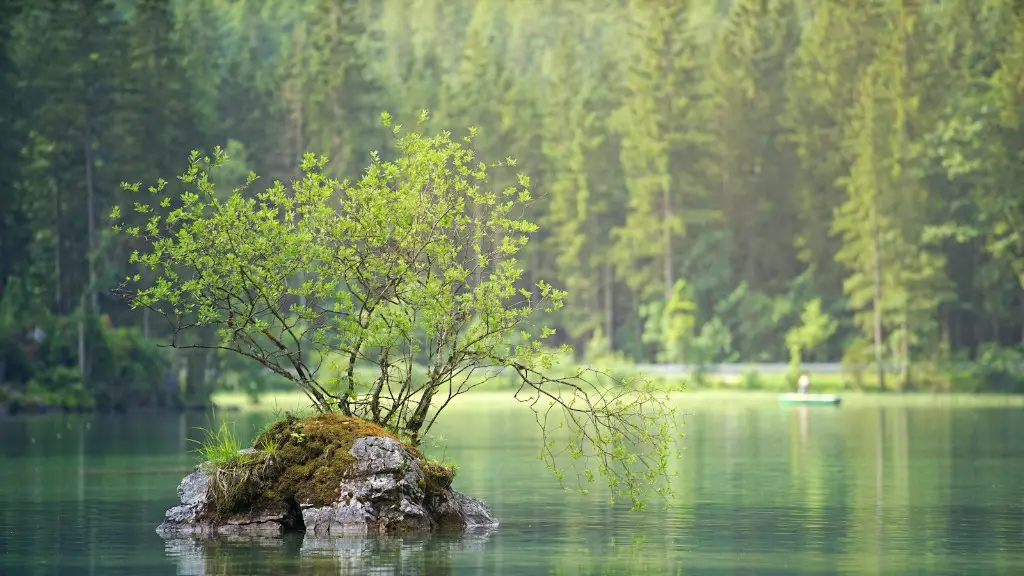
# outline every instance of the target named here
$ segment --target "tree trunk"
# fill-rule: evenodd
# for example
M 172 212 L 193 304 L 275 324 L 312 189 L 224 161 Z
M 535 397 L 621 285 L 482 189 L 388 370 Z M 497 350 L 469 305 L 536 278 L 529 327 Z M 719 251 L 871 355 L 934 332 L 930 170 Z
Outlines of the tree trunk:
M 540 242 L 540 237 L 529 245 L 530 256 L 530 265 L 528 269 L 529 283 L 529 290 L 531 294 L 531 301 L 536 302 L 540 296 L 537 284 L 539 280 L 538 276 L 541 263 Z
M 908 109 L 909 79 L 910 75 L 909 66 L 908 39 L 906 22 L 908 18 L 905 3 L 901 0 L 900 5 L 900 67 L 899 74 L 900 94 L 897 102 L 900 134 L 899 151 L 900 187 L 904 201 L 911 197 L 911 184 L 908 167 L 909 161 L 910 113 Z M 909 384 L 910 359 L 909 354 L 909 318 L 908 301 L 904 297 L 903 312 L 903 332 L 900 352 L 902 357 L 900 390 L 906 390 Z
M 481 285 L 483 281 L 484 270 L 480 263 L 480 258 L 482 254 L 486 252 L 486 238 L 479 239 L 480 247 L 480 255 L 471 250 L 472 258 L 474 268 L 473 277 L 473 287 L 475 288 Z M 481 207 L 474 201 L 471 207 L 471 215 L 474 221 L 479 222 L 483 219 Z
M 87 248 L 88 284 L 86 290 L 90 314 L 98 309 L 98 297 L 95 287 L 96 282 L 95 259 L 96 243 L 95 220 L 95 198 L 94 161 L 92 149 L 92 139 L 90 109 L 88 99 L 83 104 L 83 114 L 84 128 L 83 143 L 85 155 L 85 171 L 87 199 Z
M 944 342 L 948 350 L 953 350 L 953 343 L 951 330 L 950 313 L 950 305 L 947 303 L 940 304 L 941 314 L 941 330 L 942 334 L 941 336 L 942 342 Z
M 664 253 L 663 268 L 664 296 L 666 303 L 670 300 L 673 292 L 674 278 L 672 241 L 671 223 L 672 215 L 672 207 L 669 188 L 666 185 L 663 189 L 662 199 L 663 217 L 663 233 Z
M 7 255 L 10 251 L 10 244 L 8 230 L 5 217 L 0 216 L 0 301 L 3 301 L 3 295 L 7 285 L 9 277 L 9 269 L 11 258 Z M 0 374 L 1 379 L 3 374 Z
M 98 306 L 97 294 L 95 288 L 96 281 L 95 260 L 96 243 L 95 222 L 95 189 L 90 107 L 88 91 L 89 87 L 89 80 L 86 73 L 84 80 L 86 94 L 83 100 L 83 144 L 85 163 L 86 206 L 87 230 L 86 262 L 88 271 L 88 282 L 81 294 L 80 307 L 80 317 L 78 323 L 78 345 L 79 367 L 82 380 L 86 381 L 89 370 L 89 366 L 87 350 L 86 321 L 90 319 Z
M 294 93 L 293 126 L 293 152 L 290 160 L 295 182 L 302 178 L 301 160 L 305 152 L 304 133 L 304 114 L 303 103 L 304 87 L 300 80 L 298 88 Z M 304 270 L 298 270 L 298 281 L 301 285 L 305 280 Z M 305 296 L 300 294 L 297 301 L 300 306 L 305 306 L 306 302 Z M 304 43 L 304 34 L 298 41 L 297 50 L 301 51 Z
M 83 292 L 80 301 L 80 315 L 77 325 L 78 336 L 77 349 L 79 369 L 80 377 L 84 383 L 87 378 L 88 368 L 86 346 L 85 321 L 87 317 L 86 311 L 87 297 L 85 292 Z
M 190 407 L 195 406 L 203 406 L 207 404 L 209 397 L 206 380 L 206 375 L 208 359 L 208 350 L 202 349 L 191 349 L 187 356 L 186 379 L 185 402 L 186 406 Z
M 61 186 L 55 187 L 54 204 L 54 284 L 54 299 L 55 313 L 61 316 L 64 312 L 62 286 L 62 260 L 61 256 L 62 234 L 62 205 Z
M 901 390 L 904 391 L 908 389 L 910 384 L 910 369 L 909 342 L 909 320 L 906 309 L 904 312 L 903 333 L 901 343 L 901 354 L 902 358 L 901 371 Z
M 605 333 L 607 344 L 608 351 L 614 351 L 614 309 L 613 272 L 611 264 L 604 264 L 604 315 Z
M 666 303 L 671 299 L 675 282 L 673 256 L 672 235 L 672 219 L 674 212 L 671 194 L 672 146 L 667 146 L 665 152 L 668 157 L 665 160 L 665 172 L 658 175 L 665 179 L 662 183 L 663 239 L 664 258 L 663 265 L 664 297 Z M 661 134 L 671 133 L 671 124 L 674 119 L 673 101 L 672 97 L 663 97 L 661 103 Z M 671 34 L 665 34 L 663 38 L 661 69 L 671 72 L 674 66 L 673 51 L 673 38 Z
M 880 390 L 885 392 L 885 370 L 882 362 L 883 358 L 882 349 L 883 349 L 881 303 L 882 298 L 881 279 L 881 268 L 878 224 L 876 216 L 872 213 L 872 243 L 873 293 L 874 354 Z
M 186 404 L 181 387 L 181 381 L 182 363 L 187 360 L 185 350 L 174 350 L 171 366 L 165 374 L 165 389 L 169 402 L 183 409 Z

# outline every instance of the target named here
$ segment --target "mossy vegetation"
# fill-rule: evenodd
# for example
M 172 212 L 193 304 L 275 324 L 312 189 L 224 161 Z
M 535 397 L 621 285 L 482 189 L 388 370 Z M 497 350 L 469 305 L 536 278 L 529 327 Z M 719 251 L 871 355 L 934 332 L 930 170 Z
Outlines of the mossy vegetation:
M 437 491 L 450 488 L 454 479 L 456 471 L 454 464 L 446 464 L 430 459 L 422 459 L 420 464 L 424 476 L 425 488 L 428 492 Z
M 388 437 L 399 442 L 420 461 L 427 489 L 441 489 L 450 487 L 454 478 L 454 468 L 425 458 L 420 451 L 384 428 L 364 420 L 335 413 L 327 413 L 305 418 L 289 415 L 277 421 L 255 438 L 251 450 L 235 452 L 232 457 L 208 460 L 214 478 L 210 485 L 213 508 L 210 512 L 212 519 L 222 519 L 241 514 L 279 514 L 298 510 L 299 504 L 306 503 L 316 506 L 326 506 L 337 498 L 342 481 L 354 472 L 355 460 L 349 451 L 359 438 L 370 436 Z M 215 442 L 223 436 L 223 432 L 208 436 L 208 440 Z M 223 454 L 223 450 L 211 449 L 201 453 Z

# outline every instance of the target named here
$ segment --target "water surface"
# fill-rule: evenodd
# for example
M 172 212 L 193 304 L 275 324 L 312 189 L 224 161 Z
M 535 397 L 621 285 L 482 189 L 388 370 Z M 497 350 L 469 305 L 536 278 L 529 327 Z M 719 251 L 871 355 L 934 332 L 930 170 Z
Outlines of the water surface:
M 685 455 L 675 466 L 676 494 L 669 510 L 653 506 L 642 514 L 608 505 L 600 491 L 589 496 L 563 491 L 537 458 L 539 437 L 529 412 L 510 402 L 473 400 L 452 408 L 436 430 L 442 441 L 427 451 L 460 464 L 455 488 L 486 500 L 502 523 L 495 531 L 461 537 L 312 539 L 299 536 L 276 539 L 165 542 L 153 532 L 166 509 L 176 503 L 175 486 L 194 461 L 188 437 L 200 437 L 196 427 L 210 423 L 207 415 L 43 416 L 0 419 L 0 574 L 451 574 L 832 574 L 836 573 L 1023 574 L 1024 562 L 1024 409 L 894 400 L 839 407 L 783 407 L 768 397 L 694 402 L 685 406 Z M 258 412 L 225 415 L 247 438 L 272 415 Z

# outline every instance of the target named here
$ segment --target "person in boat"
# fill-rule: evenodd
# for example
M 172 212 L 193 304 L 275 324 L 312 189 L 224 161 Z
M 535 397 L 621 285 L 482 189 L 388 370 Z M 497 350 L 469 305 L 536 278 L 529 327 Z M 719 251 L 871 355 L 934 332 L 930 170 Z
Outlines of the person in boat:
M 806 373 L 802 373 L 798 379 L 798 393 L 803 394 L 807 394 L 809 387 L 809 377 Z

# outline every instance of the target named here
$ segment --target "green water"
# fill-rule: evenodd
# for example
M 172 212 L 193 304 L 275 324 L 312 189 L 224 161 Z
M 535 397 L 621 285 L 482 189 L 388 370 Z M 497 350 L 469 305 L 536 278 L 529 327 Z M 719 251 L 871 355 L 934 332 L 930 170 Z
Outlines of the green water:
M 154 532 L 166 508 L 176 503 L 175 486 L 192 461 L 186 436 L 197 437 L 207 415 L 167 415 L 0 418 L 0 574 L 510 574 L 822 574 L 841 573 L 1024 574 L 1024 409 L 942 406 L 898 401 L 836 407 L 781 407 L 768 396 L 762 400 L 699 402 L 685 408 L 685 457 L 675 465 L 677 492 L 673 508 L 636 513 L 608 506 L 601 496 L 563 492 L 536 457 L 538 437 L 529 414 L 513 404 L 473 401 L 451 410 L 438 429 L 447 447 L 429 450 L 461 464 L 455 487 L 487 501 L 502 524 L 494 532 L 456 538 L 357 538 L 318 541 L 301 538 L 203 542 L 161 540 Z M 247 436 L 270 415 L 227 414 Z

